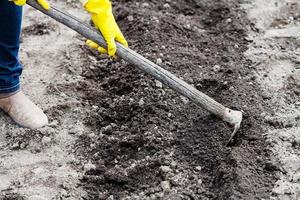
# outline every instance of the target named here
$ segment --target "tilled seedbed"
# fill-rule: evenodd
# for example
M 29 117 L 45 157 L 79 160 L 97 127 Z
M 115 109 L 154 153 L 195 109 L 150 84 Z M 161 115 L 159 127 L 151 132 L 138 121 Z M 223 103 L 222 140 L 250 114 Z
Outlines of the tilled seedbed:
M 80 184 L 88 192 L 84 199 L 260 199 L 267 198 L 273 186 L 275 179 L 274 173 L 277 169 L 270 160 L 262 128 L 263 120 L 259 113 L 269 109 L 264 100 L 251 69 L 251 62 L 243 56 L 249 41 L 246 37 L 246 31 L 254 26 L 247 20 L 245 13 L 240 9 L 238 1 L 224 0 L 219 1 L 195 0 L 160 1 L 156 0 L 138 2 L 130 0 L 115 1 L 114 10 L 118 23 L 128 39 L 131 48 L 170 71 L 227 106 L 244 111 L 244 120 L 241 130 L 230 147 L 225 147 L 231 133 L 231 128 L 213 116 L 134 67 L 120 60 L 110 61 L 84 46 L 79 46 L 83 80 L 73 83 L 55 86 L 61 91 L 69 94 L 73 93 L 80 97 L 83 104 L 88 104 L 91 109 L 84 120 L 84 124 L 90 128 L 89 133 L 80 135 L 74 147 L 76 154 L 85 164 L 86 172 Z
M 227 124 L 133 66 L 120 59 L 110 59 L 85 45 L 85 38 L 30 7 L 24 7 L 24 15 L 20 59 L 24 66 L 22 82 L 22 90 L 45 111 L 50 121 L 49 125 L 39 130 L 31 130 L 19 127 L 2 112 L 0 116 L 0 199 L 54 199 L 75 200 L 79 199 L 132 200 L 168 199 L 172 200 L 193 199 L 237 200 L 268 199 L 299 199 L 299 124 L 300 120 L 299 86 L 300 82 L 299 15 L 300 6 L 297 0 L 259 0 L 247 1 L 221 0 L 217 1 L 205 0 L 151 0 L 147 1 L 115 0 L 113 7 L 116 18 L 132 49 L 163 67 L 228 107 L 243 111 L 244 119 L 240 130 L 230 145 L 226 146 L 232 130 Z M 91 16 L 83 10 L 78 0 L 65 1 L 51 0 L 52 5 L 67 12 L 88 23 Z

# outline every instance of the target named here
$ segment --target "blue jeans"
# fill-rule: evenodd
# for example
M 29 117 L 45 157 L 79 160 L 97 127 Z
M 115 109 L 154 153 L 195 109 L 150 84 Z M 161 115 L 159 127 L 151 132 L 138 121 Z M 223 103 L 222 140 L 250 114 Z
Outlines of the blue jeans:
M 19 61 L 18 57 L 19 49 L 20 38 L 22 15 L 22 7 L 16 6 L 11 2 L 7 0 L 0 0 L 0 93 L 12 93 L 17 91 L 20 87 L 20 83 L 19 78 L 22 72 L 22 66 Z

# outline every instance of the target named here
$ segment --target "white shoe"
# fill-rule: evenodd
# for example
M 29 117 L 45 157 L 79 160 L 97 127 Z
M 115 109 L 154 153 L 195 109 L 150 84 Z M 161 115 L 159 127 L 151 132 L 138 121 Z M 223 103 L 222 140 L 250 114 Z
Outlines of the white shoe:
M 5 112 L 18 124 L 23 127 L 29 128 L 32 129 L 37 129 L 42 127 L 48 124 L 48 119 L 47 117 L 42 110 L 33 103 L 24 93 L 20 91 L 13 95 L 6 98 L 4 98 L 0 99 L 0 109 L 1 109 Z

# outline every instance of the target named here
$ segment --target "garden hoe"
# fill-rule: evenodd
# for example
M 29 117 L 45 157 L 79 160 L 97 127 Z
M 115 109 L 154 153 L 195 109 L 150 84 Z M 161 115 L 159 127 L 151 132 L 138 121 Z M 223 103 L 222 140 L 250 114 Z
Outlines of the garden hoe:
M 232 133 L 227 145 L 231 142 L 237 131 L 239 130 L 242 119 L 242 112 L 240 111 L 232 110 L 224 106 L 198 90 L 184 81 L 180 79 L 168 71 L 164 69 L 135 52 L 129 48 L 125 47 L 117 42 L 117 56 L 123 59 L 129 63 L 137 67 L 143 71 L 154 77 L 154 78 L 168 86 L 182 95 L 186 97 L 199 106 L 203 108 L 217 116 L 234 127 L 234 131 Z M 27 4 L 47 15 L 77 32 L 86 38 L 94 41 L 100 45 L 106 47 L 105 41 L 99 31 L 87 24 L 82 22 L 74 17 L 54 7 L 47 11 L 42 8 L 35 0 L 27 0 Z

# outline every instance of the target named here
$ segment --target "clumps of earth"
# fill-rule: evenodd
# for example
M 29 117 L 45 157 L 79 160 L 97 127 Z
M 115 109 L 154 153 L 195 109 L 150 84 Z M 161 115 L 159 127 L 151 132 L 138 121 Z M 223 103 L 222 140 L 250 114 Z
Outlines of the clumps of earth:
M 132 49 L 166 69 L 226 106 L 244 112 L 244 119 L 240 130 L 229 147 L 225 146 L 233 128 L 195 105 L 187 98 L 179 95 L 158 81 L 119 58 L 110 59 L 87 47 L 82 37 L 45 18 L 37 18 L 37 13 L 31 12 L 27 19 L 31 23 L 23 29 L 22 42 L 30 47 L 23 55 L 26 66 L 33 65 L 27 84 L 32 88 L 30 76 L 45 72 L 34 66 L 43 63 L 48 75 L 35 82 L 38 95 L 32 92 L 35 97 L 45 95 L 44 99 L 34 99 L 43 102 L 51 122 L 49 126 L 37 131 L 21 129 L 16 132 L 9 125 L 0 127 L 5 133 L 0 139 L 0 147 L 8 158 L 4 175 L 16 181 L 0 194 L 0 200 L 38 198 L 48 194 L 49 190 L 43 191 L 41 185 L 54 189 L 53 199 L 153 200 L 160 199 L 182 200 L 201 199 L 282 199 L 297 198 L 298 178 L 297 158 L 299 143 L 297 135 L 299 120 L 298 112 L 299 104 L 299 74 L 295 66 L 299 65 L 299 58 L 290 52 L 297 52 L 298 41 L 287 37 L 273 38 L 272 34 L 282 34 L 286 26 L 295 25 L 299 22 L 297 7 L 292 3 L 287 3 L 279 10 L 280 2 L 257 0 L 250 2 L 228 0 L 212 1 L 207 0 L 145 1 L 122 0 L 113 2 L 115 16 Z M 90 18 L 79 13 L 79 2 L 56 2 L 58 6 L 66 7 L 88 23 Z M 273 18 L 264 19 L 265 6 L 282 11 Z M 18 160 L 19 152 L 26 154 L 21 167 L 11 170 Z M 48 48 L 39 49 L 37 43 L 45 43 Z M 16 169 L 25 179 L 15 176 Z M 35 188 L 27 184 L 28 180 L 33 181 Z M 9 119 L 5 117 L 4 124 L 9 124 Z M 37 160 L 28 165 L 27 160 Z M 46 57 L 53 58 L 49 63 Z
M 76 145 L 76 151 L 80 159 L 85 163 L 83 167 L 87 171 L 80 182 L 87 192 L 87 199 L 223 199 L 227 198 L 246 199 L 251 197 L 266 198 L 275 180 L 274 169 L 268 166 L 269 153 L 260 128 L 262 119 L 258 115 L 263 99 L 255 85 L 247 83 L 256 79 L 251 72 L 250 63 L 241 53 L 247 49 L 246 28 L 251 26 L 237 2 L 229 1 L 212 2 L 208 1 L 180 1 L 166 2 L 157 1 L 145 2 L 121 1 L 114 5 L 117 20 L 121 28 L 128 37 L 131 47 L 146 57 L 154 61 L 217 100 L 234 108 L 245 111 L 245 120 L 240 132 L 234 141 L 233 147 L 225 147 L 232 129 L 218 119 L 192 104 L 189 100 L 177 94 L 157 81 L 121 60 L 109 61 L 86 47 L 81 46 L 82 74 L 85 80 L 74 84 L 57 86 L 60 91 L 75 90 L 82 100 L 91 106 L 91 110 L 83 122 L 91 129 L 80 135 Z M 246 175 L 243 171 L 244 168 L 250 169 Z M 257 160 L 258 155 L 261 159 Z

